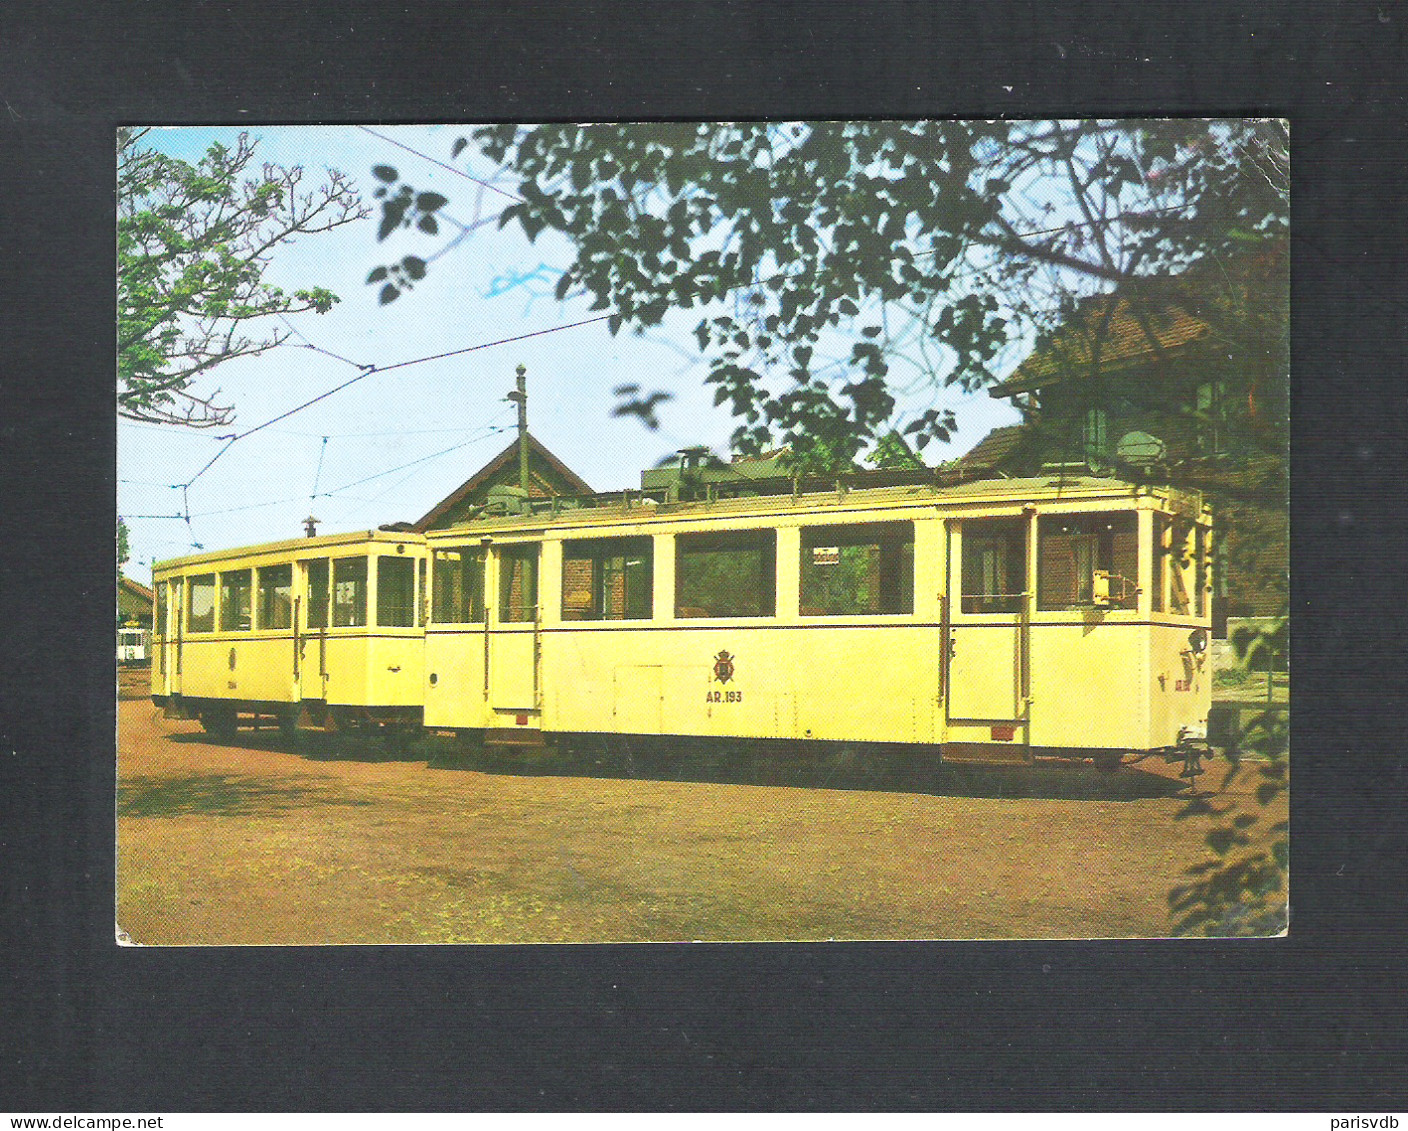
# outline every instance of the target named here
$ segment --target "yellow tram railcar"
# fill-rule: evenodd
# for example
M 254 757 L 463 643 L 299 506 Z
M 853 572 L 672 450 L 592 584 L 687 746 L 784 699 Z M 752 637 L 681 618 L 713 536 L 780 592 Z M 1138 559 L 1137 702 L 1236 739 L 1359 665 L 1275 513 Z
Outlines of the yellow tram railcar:
M 424 724 L 530 746 L 556 735 L 638 735 L 899 744 L 952 761 L 1028 762 L 1042 755 L 1085 757 L 1112 768 L 1129 752 L 1165 751 L 1205 736 L 1211 696 L 1209 568 L 1212 514 L 1196 494 L 1096 477 L 1047 477 L 946 486 L 913 486 L 655 505 L 625 496 L 620 504 L 482 519 L 427 535 L 433 603 L 425 637 Z
M 155 609 L 153 633 L 152 698 L 172 716 L 198 718 L 207 731 L 228 737 L 241 722 L 273 722 L 289 732 L 300 725 L 336 729 L 367 729 L 409 735 L 420 730 L 423 680 L 423 599 L 426 583 L 426 551 L 420 534 L 368 531 L 300 539 L 220 552 L 204 553 L 161 562 L 154 567 Z

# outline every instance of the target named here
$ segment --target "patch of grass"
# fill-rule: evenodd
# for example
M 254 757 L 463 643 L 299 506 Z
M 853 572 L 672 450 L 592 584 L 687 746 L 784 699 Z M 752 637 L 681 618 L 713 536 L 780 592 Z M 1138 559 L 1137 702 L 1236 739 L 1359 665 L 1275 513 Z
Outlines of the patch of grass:
M 1213 675 L 1213 688 L 1234 687 L 1239 687 L 1248 681 L 1252 674 L 1245 667 L 1229 667 L 1216 670 Z

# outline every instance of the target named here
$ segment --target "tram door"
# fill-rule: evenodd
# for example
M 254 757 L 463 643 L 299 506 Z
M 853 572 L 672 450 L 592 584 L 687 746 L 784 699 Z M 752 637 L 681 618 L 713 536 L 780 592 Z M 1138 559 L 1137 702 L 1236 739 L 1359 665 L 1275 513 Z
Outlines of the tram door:
M 163 580 L 153 586 L 155 597 L 153 628 L 153 637 L 160 633 L 160 643 L 154 643 L 152 660 L 153 692 L 159 695 L 169 695 L 180 692 L 178 656 L 179 627 L 181 622 L 182 594 L 179 580 Z
M 949 603 L 947 705 L 949 722 L 1024 726 L 1024 671 L 1028 626 L 1026 617 L 1027 565 L 1027 519 L 968 519 L 951 528 L 949 543 L 949 593 L 958 595 Z
M 297 699 L 325 700 L 327 696 L 327 632 L 330 608 L 330 579 L 328 558 L 298 562 L 301 576 L 294 607 L 294 667 Z
M 496 711 L 530 712 L 536 710 L 539 702 L 538 658 L 540 623 L 539 590 L 540 547 L 536 544 L 518 546 L 504 546 L 494 554 L 498 565 L 496 615 L 489 634 L 488 681 L 491 708 Z

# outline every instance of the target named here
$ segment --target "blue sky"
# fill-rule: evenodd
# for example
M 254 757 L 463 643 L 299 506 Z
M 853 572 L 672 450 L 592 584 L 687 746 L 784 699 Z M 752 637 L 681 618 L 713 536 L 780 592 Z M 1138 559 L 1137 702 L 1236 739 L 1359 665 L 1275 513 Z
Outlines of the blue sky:
M 528 368 L 530 430 L 598 491 L 638 486 L 640 471 L 682 447 L 705 443 L 726 456 L 734 421 L 702 383 L 707 370 L 691 334 L 699 309 L 674 314 L 643 338 L 624 332 L 613 338 L 602 322 L 373 375 L 234 444 L 183 493 L 180 489 L 218 452 L 229 429 L 197 431 L 118 420 L 117 504 L 130 529 L 129 576 L 149 583 L 151 562 L 204 549 L 221 549 L 298 536 L 309 510 L 320 519 L 320 534 L 367 528 L 424 514 L 512 440 L 514 408 L 505 398 L 520 362 Z M 230 362 L 204 375 L 194 391 L 219 394 L 238 410 L 233 431 L 244 432 L 355 376 L 356 368 L 301 346 L 304 341 L 356 362 L 383 366 L 560 326 L 594 316 L 583 296 L 559 303 L 551 296 L 557 273 L 573 258 L 568 242 L 545 235 L 530 244 L 518 228 L 485 224 L 434 263 L 424 281 L 386 307 L 364 281 L 371 268 L 412 253 L 426 258 L 444 241 L 405 231 L 376 243 L 374 218 L 279 247 L 265 280 L 286 289 L 325 285 L 342 299 L 329 314 L 291 317 L 298 336 L 262 356 Z M 418 189 L 434 189 L 451 200 L 443 211 L 463 223 L 494 214 L 509 200 L 396 145 L 393 141 L 448 164 L 453 142 L 471 126 L 374 126 L 388 141 L 356 127 L 187 127 L 153 130 L 146 143 L 194 162 L 214 139 L 231 144 L 243 128 L 260 141 L 255 160 L 305 167 L 305 185 L 316 185 L 327 166 L 346 172 L 372 204 L 372 165 L 390 164 Z M 995 427 L 1018 419 L 1007 403 L 914 381 L 901 410 L 937 403 L 955 409 L 960 428 L 948 445 L 930 445 L 923 454 L 929 464 L 959 456 Z M 636 418 L 612 419 L 613 387 L 625 384 L 670 390 L 675 398 L 659 406 L 660 430 L 650 432 Z M 484 178 L 495 173 L 471 145 L 456 161 L 457 167 Z

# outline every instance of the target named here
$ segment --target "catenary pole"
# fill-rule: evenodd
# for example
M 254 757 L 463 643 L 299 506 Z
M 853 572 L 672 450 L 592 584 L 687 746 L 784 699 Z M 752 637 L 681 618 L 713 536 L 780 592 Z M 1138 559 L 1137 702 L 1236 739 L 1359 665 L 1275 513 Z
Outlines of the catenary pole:
M 516 368 L 517 384 L 515 393 L 509 398 L 517 401 L 517 419 L 519 454 L 519 486 L 526 493 L 529 489 L 529 446 L 527 414 L 526 368 L 521 362 Z

